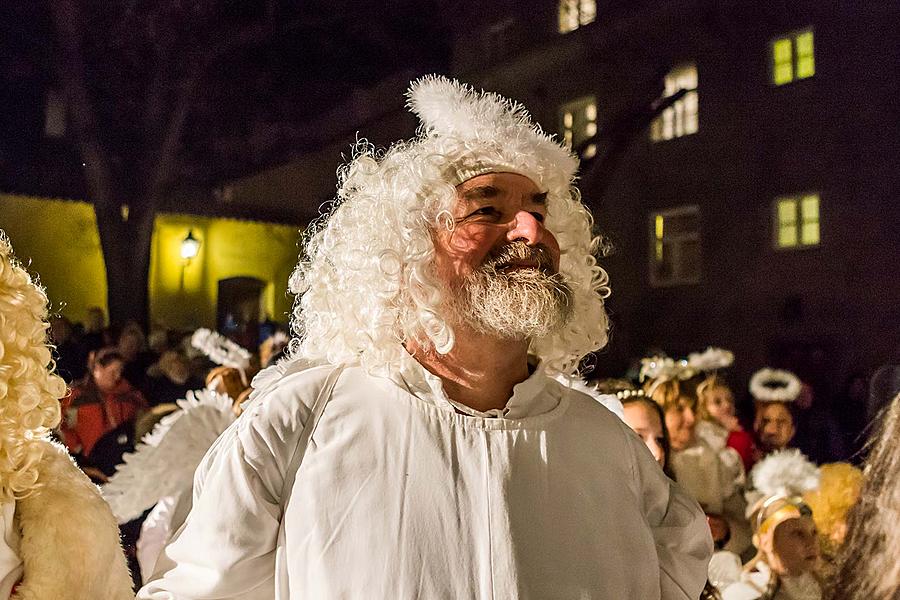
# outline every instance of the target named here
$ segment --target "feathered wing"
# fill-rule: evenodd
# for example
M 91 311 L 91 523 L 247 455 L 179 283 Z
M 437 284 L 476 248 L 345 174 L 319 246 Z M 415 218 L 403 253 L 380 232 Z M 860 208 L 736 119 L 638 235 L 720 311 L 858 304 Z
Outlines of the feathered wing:
M 124 456 L 125 462 L 102 488 L 102 494 L 120 523 L 125 523 L 138 517 L 162 498 L 191 488 L 194 472 L 215 440 L 236 418 L 232 410 L 232 400 L 227 396 L 204 389 L 188 393 L 186 398 L 177 402 L 179 410 L 163 418 L 150 433 L 146 435 L 135 451 Z
M 221 365 L 246 371 L 249 367 L 251 355 L 249 351 L 219 333 L 201 327 L 193 333 L 191 340 L 192 346 L 203 352 L 214 362 Z

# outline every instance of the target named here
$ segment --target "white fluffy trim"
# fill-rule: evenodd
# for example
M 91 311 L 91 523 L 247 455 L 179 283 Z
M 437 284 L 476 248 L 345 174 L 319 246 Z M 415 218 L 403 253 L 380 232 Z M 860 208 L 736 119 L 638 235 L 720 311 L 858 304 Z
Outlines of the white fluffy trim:
M 22 534 L 20 552 L 24 565 L 23 580 L 9 600 L 129 600 L 133 599 L 132 582 L 119 541 L 119 531 L 109 507 L 103 502 L 95 485 L 79 470 L 63 447 L 47 441 L 48 446 L 39 465 L 38 483 L 41 487 L 35 494 L 16 503 L 16 518 Z

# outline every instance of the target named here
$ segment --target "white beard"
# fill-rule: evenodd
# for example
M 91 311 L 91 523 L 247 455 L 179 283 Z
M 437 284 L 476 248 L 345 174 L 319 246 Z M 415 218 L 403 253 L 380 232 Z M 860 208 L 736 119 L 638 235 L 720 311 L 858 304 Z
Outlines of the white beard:
M 478 332 L 506 339 L 530 339 L 544 337 L 557 331 L 569 321 L 573 312 L 571 290 L 560 275 L 549 272 L 552 264 L 546 253 L 518 241 L 501 249 L 500 255 L 489 260 L 465 280 L 460 288 L 454 292 L 453 310 L 455 316 Z M 540 264 L 539 268 L 504 269 L 503 266 L 514 260 L 536 259 Z

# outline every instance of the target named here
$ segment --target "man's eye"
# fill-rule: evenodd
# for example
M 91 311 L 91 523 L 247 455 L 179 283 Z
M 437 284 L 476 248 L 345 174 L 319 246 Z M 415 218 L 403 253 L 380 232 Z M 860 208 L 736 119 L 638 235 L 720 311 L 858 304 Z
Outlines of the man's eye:
M 540 223 L 544 222 L 545 217 L 542 213 L 538 212 L 531 212 L 530 214 Z
M 478 209 L 469 214 L 466 218 L 480 217 L 484 216 L 491 217 L 495 217 L 499 215 L 499 211 L 495 208 L 491 206 L 487 206 Z

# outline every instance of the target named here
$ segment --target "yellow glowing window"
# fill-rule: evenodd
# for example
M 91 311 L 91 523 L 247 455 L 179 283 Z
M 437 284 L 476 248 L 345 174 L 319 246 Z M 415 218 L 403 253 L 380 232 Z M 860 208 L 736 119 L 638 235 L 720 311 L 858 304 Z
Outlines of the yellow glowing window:
M 697 132 L 699 128 L 698 105 L 698 79 L 696 66 L 692 63 L 678 66 L 666 76 L 664 84 L 664 97 L 670 97 L 682 89 L 687 90 L 685 96 L 676 102 L 655 119 L 651 125 L 651 140 L 656 141 L 667 140 L 692 134 Z
M 782 197 L 776 200 L 775 207 L 774 232 L 775 244 L 777 248 L 784 249 L 806 246 L 814 246 L 820 244 L 819 198 L 818 194 L 808 194 L 801 196 Z
M 592 23 L 596 17 L 596 0 L 560 0 L 559 5 L 559 33 L 567 33 L 575 30 L 582 26 Z
M 656 287 L 699 283 L 701 274 L 700 229 L 699 207 L 695 206 L 683 206 L 650 214 L 650 244 L 649 277 L 651 285 Z
M 565 104 L 560 109 L 561 128 L 565 144 L 571 148 L 578 148 L 597 133 L 597 110 L 595 97 L 591 96 L 581 98 Z M 597 147 L 595 143 L 590 143 L 580 149 L 580 156 L 585 159 L 591 158 L 596 155 Z
M 807 29 L 775 39 L 772 43 L 772 77 L 774 85 L 782 85 L 797 80 L 812 77 L 815 73 L 813 30 Z

